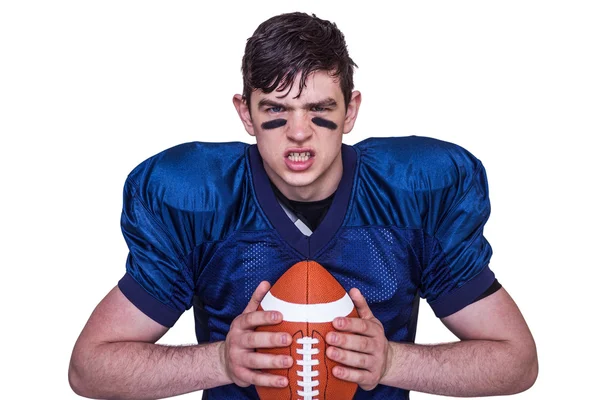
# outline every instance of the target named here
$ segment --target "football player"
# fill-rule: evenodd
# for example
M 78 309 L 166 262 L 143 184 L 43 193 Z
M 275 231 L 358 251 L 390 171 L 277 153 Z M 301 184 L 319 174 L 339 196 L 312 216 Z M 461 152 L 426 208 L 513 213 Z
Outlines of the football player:
M 144 161 L 130 173 L 125 184 L 121 227 L 130 251 L 124 276 L 92 313 L 74 348 L 68 376 L 74 392 L 87 397 L 135 399 L 162 398 L 203 389 L 205 399 L 257 399 L 256 386 L 285 387 L 289 379 L 268 373 L 269 369 L 293 367 L 293 357 L 258 353 L 254 349 L 290 346 L 290 333 L 255 332 L 256 327 L 280 323 L 282 314 L 256 310 L 271 285 L 290 267 L 301 260 L 314 260 L 323 266 L 348 290 L 361 318 L 339 318 L 333 321 L 338 332 L 327 334 L 327 356 L 343 365 L 332 369 L 336 377 L 359 384 L 355 399 L 407 399 L 410 390 L 460 397 L 512 394 L 528 389 L 538 376 L 535 342 L 519 310 L 490 268 L 491 247 L 482 234 L 490 209 L 486 176 L 482 163 L 465 149 L 450 143 L 423 137 L 372 138 L 351 146 L 342 143 L 342 136 L 352 130 L 361 105 L 361 93 L 353 90 L 353 60 L 349 57 L 343 35 L 334 24 L 307 14 L 295 13 L 276 16 L 262 23 L 247 42 L 242 64 L 244 90 L 232 100 L 246 131 L 256 139 L 255 146 L 242 143 L 189 143 L 170 148 Z M 420 297 L 425 298 L 438 317 L 461 341 L 423 346 L 414 343 Z M 194 308 L 198 346 L 165 346 L 156 344 L 185 310 Z

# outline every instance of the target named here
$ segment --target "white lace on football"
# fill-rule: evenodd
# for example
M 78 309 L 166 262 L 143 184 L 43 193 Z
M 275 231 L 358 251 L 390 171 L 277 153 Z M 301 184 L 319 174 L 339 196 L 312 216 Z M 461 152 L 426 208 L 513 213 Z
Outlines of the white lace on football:
M 303 378 L 302 381 L 297 381 L 298 385 L 304 389 L 296 391 L 300 397 L 300 400 L 318 400 L 315 396 L 319 396 L 319 390 L 312 390 L 319 385 L 319 381 L 312 378 L 318 377 L 318 370 L 313 370 L 312 367 L 319 364 L 319 360 L 313 358 L 313 355 L 320 353 L 318 349 L 311 346 L 318 344 L 319 340 L 315 338 L 307 337 L 301 338 L 295 342 L 303 346 L 295 350 L 298 354 L 302 355 L 302 359 L 297 360 L 297 364 L 302 367 L 302 371 L 297 371 L 298 375 Z

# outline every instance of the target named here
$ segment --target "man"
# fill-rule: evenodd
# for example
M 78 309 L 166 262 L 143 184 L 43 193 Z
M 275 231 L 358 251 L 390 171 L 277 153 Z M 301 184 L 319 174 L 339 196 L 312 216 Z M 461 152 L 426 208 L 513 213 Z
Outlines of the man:
M 361 94 L 353 89 L 353 66 L 342 34 L 333 24 L 305 14 L 296 13 L 277 16 L 262 23 L 248 42 L 243 60 L 244 92 L 232 99 L 247 132 L 257 139 L 255 147 L 240 143 L 190 143 L 171 148 L 145 161 L 132 171 L 125 184 L 122 229 L 130 250 L 125 276 L 95 309 L 74 348 L 68 376 L 74 391 L 86 397 L 141 399 L 166 397 L 203 389 L 205 398 L 231 399 L 257 398 L 255 386 L 287 386 L 286 378 L 267 373 L 268 369 L 293 367 L 292 357 L 256 353 L 257 348 L 289 346 L 290 334 L 255 332 L 256 327 L 281 323 L 281 313 L 257 311 L 258 304 L 278 277 L 299 260 L 313 259 L 328 269 L 349 292 L 361 318 L 341 318 L 333 321 L 338 333 L 327 335 L 328 357 L 343 364 L 332 371 L 337 377 L 360 384 L 355 399 L 407 399 L 409 390 L 464 397 L 518 393 L 530 387 L 538 376 L 535 343 L 519 310 L 488 267 L 492 251 L 482 232 L 489 213 L 486 176 L 482 163 L 465 150 L 450 143 L 419 137 L 370 139 L 353 146 L 342 145 L 342 135 L 351 132 L 361 104 Z M 414 344 L 419 296 L 425 297 L 446 326 L 460 338 L 460 342 L 428 346 Z M 198 346 L 169 347 L 155 344 L 185 311 L 194 305 Z

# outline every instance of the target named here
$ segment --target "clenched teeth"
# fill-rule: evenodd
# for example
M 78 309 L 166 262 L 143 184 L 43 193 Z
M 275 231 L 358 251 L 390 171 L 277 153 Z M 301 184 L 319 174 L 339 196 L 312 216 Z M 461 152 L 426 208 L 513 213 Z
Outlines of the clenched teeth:
M 304 162 L 306 161 L 311 157 L 310 152 L 303 152 L 301 153 L 293 152 L 288 155 L 288 159 L 295 162 Z

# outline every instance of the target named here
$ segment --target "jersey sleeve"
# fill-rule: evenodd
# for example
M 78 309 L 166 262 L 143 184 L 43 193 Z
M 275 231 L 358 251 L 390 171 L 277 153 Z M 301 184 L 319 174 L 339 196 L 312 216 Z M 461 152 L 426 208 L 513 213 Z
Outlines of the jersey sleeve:
M 494 283 L 495 277 L 489 266 L 492 250 L 490 245 L 483 235 L 484 226 L 490 215 L 490 206 L 487 181 L 485 170 L 481 162 L 462 149 L 460 153 L 453 161 L 452 169 L 457 171 L 454 182 L 451 186 L 432 194 L 430 207 L 438 207 L 439 216 L 430 234 L 432 243 L 429 259 L 422 274 L 421 285 L 422 296 L 426 298 L 438 318 L 442 318 L 450 315 L 473 303 Z
M 172 327 L 183 312 L 191 307 L 193 295 L 193 279 L 181 246 L 167 223 L 160 217 L 160 213 L 153 212 L 144 199 L 153 195 L 145 190 L 142 197 L 140 187 L 129 178 L 125 184 L 121 222 L 122 231 L 129 250 L 126 265 L 126 273 L 118 285 L 123 294 L 142 312 L 163 326 Z

